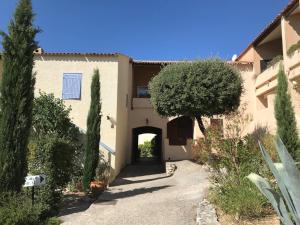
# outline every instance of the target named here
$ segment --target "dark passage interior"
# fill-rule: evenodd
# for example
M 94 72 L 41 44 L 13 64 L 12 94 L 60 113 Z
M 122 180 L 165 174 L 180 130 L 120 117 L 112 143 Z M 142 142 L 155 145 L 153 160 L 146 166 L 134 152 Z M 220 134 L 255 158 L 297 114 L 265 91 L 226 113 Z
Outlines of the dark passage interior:
M 161 162 L 162 160 L 162 130 L 159 128 L 147 126 L 142 127 L 134 128 L 132 132 L 133 132 L 132 149 L 132 163 L 154 163 Z

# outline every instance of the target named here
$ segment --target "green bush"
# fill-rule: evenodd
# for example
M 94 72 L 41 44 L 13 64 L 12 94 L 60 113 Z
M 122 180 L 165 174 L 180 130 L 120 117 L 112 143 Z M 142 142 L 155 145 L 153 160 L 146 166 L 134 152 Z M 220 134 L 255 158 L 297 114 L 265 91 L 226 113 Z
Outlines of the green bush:
M 51 217 L 47 219 L 43 224 L 44 225 L 57 225 L 61 224 L 61 220 L 59 218 L 55 217 Z
M 112 171 L 112 169 L 109 162 L 108 162 L 101 156 L 99 159 L 98 165 L 96 169 L 96 175 L 95 179 L 99 181 L 101 181 L 108 182 L 110 178 Z
M 53 94 L 48 94 L 40 92 L 38 97 L 34 99 L 33 115 L 32 128 L 32 136 L 37 137 L 42 137 L 45 135 L 53 134 L 57 134 L 59 137 L 67 139 L 76 142 L 78 141 L 80 133 L 78 128 L 71 122 L 70 116 L 71 108 L 65 106 L 64 101 L 58 98 L 55 98 Z
M 34 144 L 37 140 L 43 139 L 44 137 L 49 135 L 56 136 L 72 145 L 74 150 L 74 155 L 72 163 L 71 180 L 75 183 L 82 179 L 81 178 L 83 173 L 83 158 L 84 153 L 82 144 L 83 142 L 82 138 L 83 136 L 79 130 L 72 122 L 70 118 L 70 114 L 71 108 L 65 106 L 63 100 L 55 98 L 53 94 L 46 94 L 40 91 L 40 96 L 34 99 L 33 116 L 31 142 L 29 146 Z
M 210 198 L 211 202 L 215 204 L 219 207 L 225 212 L 229 214 L 236 215 L 241 218 L 249 218 L 260 217 L 266 214 L 269 210 L 269 206 L 265 197 L 258 191 L 254 185 L 243 177 L 238 177 L 235 175 L 231 175 L 223 178 L 221 182 L 219 179 L 219 185 L 215 187 L 210 193 Z
M 214 186 L 211 191 L 211 201 L 219 207 L 225 212 L 230 214 L 237 215 L 242 218 L 250 218 L 263 216 L 267 212 L 269 211 L 269 205 L 266 200 L 255 187 L 252 183 L 244 179 L 250 171 L 254 171 L 257 173 L 270 177 L 271 175 L 264 163 L 257 145 L 252 135 L 249 135 L 239 141 L 236 148 L 232 146 L 233 140 L 223 140 L 223 149 L 227 153 L 218 157 L 218 161 L 213 164 L 218 172 L 213 177 L 214 181 L 217 185 Z
M 233 67 L 226 62 L 216 59 L 207 60 L 170 64 L 163 68 L 158 75 L 153 78 L 149 84 L 149 88 L 151 97 L 151 102 L 156 112 L 162 116 L 171 117 L 181 115 L 189 116 L 196 119 L 202 133 L 205 134 L 205 127 L 202 120 L 202 117 L 210 117 L 216 115 L 220 115 L 227 114 L 238 108 L 240 104 L 240 98 L 243 88 L 243 82 L 239 72 Z
M 62 190 L 70 180 L 71 177 L 72 165 L 74 154 L 74 150 L 72 145 L 64 139 L 59 138 L 55 136 L 46 136 L 42 139 L 38 140 L 30 145 L 31 148 L 30 153 L 29 167 L 32 174 L 46 174 L 46 184 L 42 186 L 37 189 L 37 201 L 42 203 L 44 207 L 42 214 L 42 218 L 46 218 L 50 216 L 54 216 L 58 214 L 61 198 Z
M 74 149 L 70 142 L 58 137 L 54 136 L 45 136 L 43 139 L 34 141 L 30 143 L 29 148 L 29 170 L 31 174 L 36 175 L 45 173 L 46 174 L 52 172 L 52 170 L 56 170 L 51 175 L 55 176 L 55 181 L 57 188 L 61 189 L 70 181 L 73 168 Z
M 267 68 L 269 68 L 275 65 L 282 60 L 283 60 L 283 56 L 282 55 L 278 55 L 274 57 L 271 61 L 267 63 Z
M 32 207 L 31 199 L 23 193 L 17 194 L 2 193 L 0 197 L 0 224 L 3 225 L 39 225 L 43 223 L 40 219 L 40 214 L 41 208 L 42 208 L 40 204 L 36 204 Z
M 193 159 L 197 162 L 202 165 L 208 163 L 212 154 L 211 149 L 211 147 L 209 146 L 204 138 L 203 138 L 196 140 L 193 146 L 192 147 L 193 155 Z M 208 131 L 207 133 L 209 133 Z
M 211 167 L 216 168 L 218 164 L 217 162 L 219 161 L 217 155 L 212 151 L 216 150 L 216 143 L 221 141 L 222 140 L 222 136 L 218 129 L 213 127 L 208 127 L 206 130 L 206 137 L 204 138 L 199 138 L 199 139 L 195 141 L 194 145 L 192 146 L 193 156 L 194 160 L 201 164 L 209 164 Z
M 149 158 L 153 157 L 153 146 L 151 142 L 152 141 L 146 141 L 142 144 L 140 144 L 139 143 L 138 148 L 140 152 L 140 157 L 144 157 Z
M 287 54 L 290 58 L 293 54 L 293 53 L 299 49 L 300 49 L 300 40 L 295 44 L 291 45 L 289 49 L 287 50 Z
M 269 145 L 272 137 L 265 128 L 256 128 L 254 132 L 245 136 L 244 135 L 251 119 L 245 112 L 245 108 L 241 107 L 239 110 L 226 116 L 226 120 L 225 133 L 224 137 L 215 132 L 210 139 L 209 146 L 216 152 L 217 156 L 208 162 L 216 170 L 212 178 L 215 184 L 211 189 L 210 193 L 211 201 L 219 207 L 225 212 L 230 214 L 237 215 L 244 219 L 262 216 L 269 211 L 270 207 L 263 195 L 257 190 L 254 185 L 245 178 L 248 174 L 254 171 L 266 177 L 271 177 L 271 174 L 265 164 L 258 145 L 258 139 Z M 274 158 L 278 158 L 273 147 L 270 151 Z

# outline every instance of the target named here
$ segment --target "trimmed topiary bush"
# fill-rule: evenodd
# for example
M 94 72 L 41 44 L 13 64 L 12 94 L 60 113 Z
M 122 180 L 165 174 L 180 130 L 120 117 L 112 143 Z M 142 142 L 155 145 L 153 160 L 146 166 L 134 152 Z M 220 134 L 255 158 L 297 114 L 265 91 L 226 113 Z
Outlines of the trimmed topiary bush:
M 158 75 L 153 78 L 149 85 L 151 97 L 151 102 L 158 114 L 169 117 L 178 116 L 189 116 L 197 119 L 199 127 L 203 134 L 205 134 L 205 128 L 201 117 L 211 117 L 215 115 L 227 114 L 237 109 L 240 103 L 240 97 L 243 89 L 241 76 L 237 70 L 226 62 L 215 59 L 201 61 L 171 64 L 163 68 Z

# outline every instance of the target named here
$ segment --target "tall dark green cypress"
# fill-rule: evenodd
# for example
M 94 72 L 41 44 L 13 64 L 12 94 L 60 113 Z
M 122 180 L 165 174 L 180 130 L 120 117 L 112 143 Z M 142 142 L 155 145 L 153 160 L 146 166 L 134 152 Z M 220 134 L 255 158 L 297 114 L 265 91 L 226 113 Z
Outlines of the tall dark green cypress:
M 85 161 L 84 165 L 83 184 L 84 190 L 88 190 L 90 182 L 94 179 L 96 174 L 96 170 L 99 160 L 99 153 L 100 133 L 101 117 L 100 113 L 101 113 L 100 90 L 100 81 L 99 70 L 95 70 L 92 80 L 91 87 L 91 101 L 87 121 L 86 143 L 85 150 Z
M 282 140 L 291 155 L 295 159 L 299 159 L 299 145 L 298 134 L 295 116 L 292 104 L 290 95 L 288 92 L 288 83 L 287 78 L 283 69 L 283 67 L 281 67 L 277 76 L 278 85 L 277 86 L 277 92 L 275 102 L 275 116 L 277 123 L 277 134 Z
M 1 95 L 0 106 L 1 110 L 0 129 L 0 191 L 20 191 L 25 177 L 27 173 L 27 162 L 26 164 L 28 137 L 29 137 L 32 118 L 32 107 L 34 95 L 34 79 L 32 73 L 34 61 L 34 57 L 33 53 L 37 46 L 35 38 L 38 31 L 33 24 L 34 13 L 33 15 L 31 0 L 20 0 L 17 6 L 13 19 L 8 28 L 8 35 L 2 32 L 3 40 L 3 75 L 1 85 Z

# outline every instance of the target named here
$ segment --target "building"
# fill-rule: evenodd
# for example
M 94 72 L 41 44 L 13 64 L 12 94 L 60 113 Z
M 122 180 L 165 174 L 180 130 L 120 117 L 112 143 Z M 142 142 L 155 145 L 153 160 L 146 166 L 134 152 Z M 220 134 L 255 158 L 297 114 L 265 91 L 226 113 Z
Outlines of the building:
M 299 93 L 300 69 L 300 53 L 299 49 L 288 55 L 288 50 L 300 40 L 300 15 L 299 0 L 292 0 L 278 15 L 236 59 L 237 62 L 243 61 L 252 62 L 252 72 L 247 76 L 243 75 L 245 82 L 246 93 L 243 99 L 248 104 L 248 110 L 253 116 L 252 129 L 256 126 L 267 126 L 271 132 L 275 133 L 276 129 L 276 123 L 274 115 L 274 100 L 276 92 L 277 81 L 276 76 L 281 65 L 283 66 L 289 81 L 289 91 L 291 95 L 293 106 L 295 111 L 298 128 L 300 128 L 300 97 Z
M 196 122 L 190 118 L 183 117 L 175 118 L 162 118 L 154 111 L 149 99 L 148 84 L 152 77 L 159 73 L 162 67 L 173 62 L 167 61 L 136 61 L 125 55 L 118 53 L 47 53 L 40 49 L 35 52 L 36 96 L 41 91 L 48 93 L 52 93 L 57 97 L 64 99 L 65 104 L 72 107 L 71 116 L 74 123 L 82 130 L 86 131 L 86 122 L 90 101 L 90 85 L 94 69 L 100 70 L 102 108 L 101 141 L 100 148 L 106 159 L 110 161 L 115 177 L 123 167 L 136 161 L 139 155 L 138 148 L 138 138 L 139 134 L 151 133 L 155 135 L 156 157 L 162 161 L 188 159 L 192 158 L 192 141 L 202 136 L 201 135 Z M 287 54 L 288 49 L 300 40 L 300 13 L 299 0 L 293 0 L 287 6 L 266 28 L 234 61 L 229 62 L 240 71 L 244 82 L 245 92 L 242 97 L 242 103 L 247 105 L 247 113 L 251 115 L 253 119 L 246 131 L 250 132 L 257 126 L 267 126 L 272 133 L 276 132 L 276 122 L 274 116 L 274 101 L 277 83 L 276 76 L 280 65 L 283 65 L 289 80 L 289 88 L 296 114 L 298 126 L 300 129 L 300 96 L 297 89 L 300 78 L 300 50 L 296 50 L 293 54 Z M 207 118 L 207 122 L 222 125 L 223 121 L 219 118 Z
M 188 118 L 161 118 L 154 110 L 150 103 L 147 86 L 151 78 L 160 71 L 161 67 L 167 62 L 135 61 L 128 57 L 119 53 L 109 54 L 100 54 L 92 53 L 88 54 L 76 53 L 45 53 L 41 51 L 36 53 L 35 62 L 36 81 L 35 94 L 38 95 L 40 91 L 48 93 L 52 93 L 57 97 L 64 99 L 65 104 L 72 107 L 71 116 L 74 123 L 82 130 L 86 131 L 86 122 L 90 101 L 90 85 L 94 69 L 99 69 L 100 75 L 102 107 L 101 138 L 101 151 L 110 162 L 116 176 L 125 165 L 136 161 L 138 154 L 138 135 L 146 133 L 151 133 L 156 135 L 156 140 L 158 148 L 157 156 L 162 160 L 172 160 L 189 159 L 192 157 L 191 148 L 193 136 L 192 132 L 194 123 L 192 119 Z M 189 137 L 183 140 L 178 140 L 168 136 L 171 130 L 175 134 L 179 123 L 184 124 L 190 132 Z M 68 86 L 78 87 L 68 91 Z M 171 138 L 171 145 L 169 140 Z

